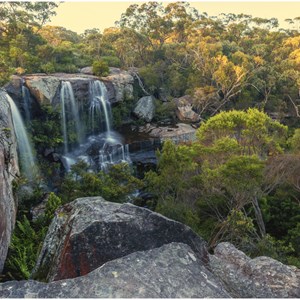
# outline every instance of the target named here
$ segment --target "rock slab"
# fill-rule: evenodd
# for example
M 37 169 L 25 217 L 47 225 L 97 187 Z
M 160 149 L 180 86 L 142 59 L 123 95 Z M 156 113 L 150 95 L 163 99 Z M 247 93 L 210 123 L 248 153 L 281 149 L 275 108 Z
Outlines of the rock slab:
M 76 278 L 52 282 L 47 284 L 34 281 L 16 281 L 0 284 L 0 297 L 5 298 L 205 298 L 229 298 L 230 296 L 226 291 L 220 281 L 215 279 L 211 273 L 206 269 L 202 262 L 188 245 L 180 243 L 171 243 L 158 248 L 134 253 L 107 263 L 85 276 Z
M 205 242 L 188 227 L 180 223 L 164 217 L 147 209 L 128 204 L 119 204 L 106 201 L 100 197 L 91 197 L 89 198 L 79 198 L 57 210 L 56 215 L 50 226 L 41 251 L 37 264 L 33 273 L 33 279 L 53 281 L 81 276 L 91 272 L 105 263 L 137 251 L 146 251 L 173 242 L 181 242 L 190 245 L 198 258 L 204 262 L 207 262 L 208 255 Z
M 157 139 L 161 142 L 163 142 L 167 140 L 171 140 L 176 144 L 194 141 L 196 138 L 196 129 L 190 125 L 189 124 L 181 123 L 176 124 L 176 126 L 154 126 L 148 123 L 144 126 L 139 128 L 139 132 L 145 133 L 149 134 L 150 137 Z
M 13 181 L 19 172 L 17 153 L 17 145 L 9 103 L 6 99 L 7 95 L 5 92 L 0 90 L 0 273 L 2 272 L 13 230 L 15 222 L 17 208 L 17 204 L 14 198 L 13 191 Z
M 233 297 L 244 298 L 300 298 L 300 270 L 295 267 L 288 266 L 268 257 L 258 257 L 251 259 L 242 252 L 238 250 L 230 243 L 221 243 L 215 248 L 214 255 L 210 255 L 210 266 L 214 274 L 222 280 Z
M 145 96 L 139 99 L 133 112 L 138 118 L 142 119 L 147 122 L 151 122 L 154 116 L 155 112 L 155 107 L 154 100 L 152 96 Z
M 122 70 L 118 68 L 110 67 L 109 69 L 110 73 L 108 76 L 100 78 L 106 85 L 108 92 L 109 101 L 113 103 L 116 102 L 121 102 L 125 100 L 132 99 L 133 99 L 133 87 L 134 79 L 133 77 L 128 71 Z
M 179 98 L 173 99 L 176 105 L 176 114 L 178 119 L 182 122 L 189 122 L 193 123 L 198 122 L 201 120 L 200 115 L 196 113 L 193 109 L 193 98 L 190 96 L 186 95 L 184 96 Z

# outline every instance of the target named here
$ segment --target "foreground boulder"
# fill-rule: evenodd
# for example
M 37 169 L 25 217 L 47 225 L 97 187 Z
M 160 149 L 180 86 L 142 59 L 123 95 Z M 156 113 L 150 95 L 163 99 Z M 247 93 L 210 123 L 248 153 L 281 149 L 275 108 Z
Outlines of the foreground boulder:
M 13 181 L 16 177 L 19 171 L 18 166 L 17 152 L 16 149 L 17 145 L 16 140 L 9 103 L 6 99 L 7 95 L 5 92 L 0 90 L 0 273 L 2 272 L 10 241 L 12 232 L 14 227 L 17 208 L 17 204 L 13 195 Z
M 219 280 L 215 279 L 212 274 L 208 271 L 189 246 L 179 243 L 171 243 L 155 249 L 134 253 L 107 263 L 85 276 L 77 278 L 58 281 L 46 284 L 35 281 L 8 282 L 0 285 L 0 297 L 7 298 L 90 298 L 96 297 L 101 298 L 205 298 L 225 298 L 230 297 Z
M 242 252 L 238 250 L 230 243 L 221 243 L 215 248 L 214 255 L 210 256 L 210 266 L 214 274 L 218 276 L 222 280 L 233 297 L 244 298 L 300 298 L 300 270 L 295 267 L 287 266 L 269 257 L 259 257 L 252 259 L 247 256 Z
M 166 218 L 147 209 L 128 204 L 120 204 L 108 202 L 99 196 L 89 198 L 80 198 L 64 206 L 58 210 L 56 215 L 50 226 L 33 275 L 35 279 L 51 281 L 82 276 L 94 270 L 107 262 L 124 256 L 137 251 L 143 251 L 159 247 L 172 242 L 181 242 L 190 245 L 199 260 L 206 262 L 208 257 L 205 242 L 188 227 L 178 222 Z

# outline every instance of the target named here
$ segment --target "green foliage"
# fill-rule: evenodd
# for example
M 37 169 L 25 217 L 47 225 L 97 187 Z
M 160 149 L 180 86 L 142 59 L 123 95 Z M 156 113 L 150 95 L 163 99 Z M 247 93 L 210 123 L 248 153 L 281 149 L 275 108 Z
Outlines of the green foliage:
M 157 63 L 153 65 L 148 65 L 140 68 L 139 71 L 139 75 L 142 77 L 146 87 L 149 91 L 153 93 L 157 92 L 160 86 L 160 73 L 163 72 L 163 67 L 161 63 Z
M 99 61 L 94 61 L 92 66 L 93 72 L 94 75 L 99 76 L 107 76 L 109 73 L 109 68 L 107 63 L 103 60 L 97 60 Z
M 158 160 L 157 173 L 152 171 L 147 172 L 144 179 L 145 184 L 149 192 L 153 194 L 157 202 L 156 211 L 157 211 L 169 217 L 187 224 L 196 230 L 197 228 L 197 217 L 193 211 L 193 202 L 196 201 L 189 202 L 187 191 L 191 185 L 188 181 L 188 172 L 192 172 L 195 167 L 191 157 L 191 149 L 184 146 L 178 147 L 174 145 L 172 141 L 168 140 L 165 141 L 161 152 L 157 152 Z M 196 195 L 192 194 L 191 197 Z
M 62 184 L 61 191 L 61 196 L 63 203 L 69 202 L 79 197 L 96 196 L 102 196 L 105 200 L 115 202 L 126 202 L 128 195 L 141 188 L 143 185 L 141 181 L 132 175 L 128 164 L 124 163 L 111 166 L 107 173 L 100 171 L 99 173 L 95 174 L 87 172 L 87 165 L 82 161 L 71 167 L 71 172 L 67 175 Z
M 133 98 L 129 99 L 125 96 L 125 98 L 123 102 L 119 102 L 112 106 L 112 113 L 113 119 L 112 117 L 114 129 L 115 128 L 121 127 L 130 117 L 134 106 L 134 100 Z
M 256 244 L 258 237 L 252 218 L 246 216 L 243 212 L 239 210 L 233 209 L 228 215 L 225 221 L 220 224 L 220 229 L 218 233 L 214 238 L 218 237 L 218 242 L 225 241 L 229 241 L 237 247 L 248 254 L 251 251 L 256 248 Z M 219 233 L 222 233 L 222 236 L 218 236 Z
M 0 50 L 0 86 L 2 86 L 9 81 L 10 76 L 12 75 L 14 70 L 13 69 L 10 65 L 8 61 L 7 60 L 5 52 L 1 52 Z M 1 47 L 0 49 L 1 51 Z
M 109 66 L 112 67 L 121 67 L 121 63 L 120 59 L 116 56 L 101 56 L 101 60 Z
M 53 219 L 55 210 L 62 204 L 61 199 L 52 192 L 51 192 L 48 197 L 45 209 L 45 215 L 46 221 L 47 219 L 50 224 L 50 222 Z
M 60 112 L 54 108 L 50 105 L 43 105 L 41 108 L 41 112 L 37 118 L 32 121 L 31 131 L 33 137 L 33 141 L 35 144 L 37 149 L 41 152 L 48 148 L 56 148 L 62 145 L 63 141 L 62 136 L 60 124 Z
M 285 264 L 290 264 L 298 267 L 299 269 L 300 263 L 299 253 L 295 255 L 295 250 L 291 244 L 292 243 L 287 243 L 281 240 L 277 240 L 271 236 L 267 234 L 264 238 L 260 239 L 256 245 L 256 248 L 251 251 L 252 252 L 247 253 L 253 257 L 260 256 L 268 256 L 280 261 Z
M 279 187 L 274 194 L 267 197 L 266 200 L 266 204 L 264 213 L 267 215 L 266 221 L 266 225 L 269 233 L 274 237 L 281 240 L 287 238 L 287 240 L 292 240 L 289 236 L 291 232 L 293 234 L 294 230 L 297 226 L 300 221 L 300 208 L 298 200 L 300 194 L 294 191 L 293 191 L 289 185 L 284 185 Z M 293 243 L 294 248 L 298 248 L 297 243 Z
M 295 131 L 292 137 L 288 140 L 288 144 L 289 144 L 292 151 L 296 153 L 300 153 L 300 129 L 295 129 Z
M 159 100 L 155 100 L 155 114 L 154 119 L 157 121 L 169 119 L 172 121 L 175 121 L 176 116 L 175 109 L 176 107 L 175 102 L 163 102 Z
M 55 66 L 52 62 L 48 62 L 45 64 L 41 65 L 41 67 L 40 67 L 42 72 L 49 73 L 54 73 L 55 71 Z
M 61 199 L 52 192 L 48 195 L 44 213 L 40 215 L 37 219 L 30 221 L 27 216 L 29 216 L 31 208 L 37 205 L 45 196 L 45 192 L 39 187 L 35 188 L 32 192 L 25 193 L 26 189 L 20 187 L 18 192 L 20 201 L 18 212 L 16 225 L 9 248 L 8 256 L 5 265 L 5 270 L 9 273 L 11 278 L 16 280 L 29 279 L 31 273 L 35 265 L 49 226 L 54 216 L 54 212 L 61 204 Z
M 13 234 L 11 243 L 9 249 L 9 253 L 6 265 L 14 275 L 14 279 L 29 279 L 32 270 L 35 265 L 42 244 L 42 240 L 45 235 L 45 230 L 41 229 L 38 231 L 34 230 L 29 221 L 25 215 L 23 215 L 22 219 L 17 222 L 15 230 Z
M 244 15 L 225 14 L 216 19 L 196 11 L 187 3 L 180 2 L 164 5 L 154 2 L 130 5 L 121 17 L 117 27 L 105 29 L 102 35 L 98 29 L 88 29 L 81 35 L 59 26 L 43 26 L 54 13 L 57 4 L 52 2 L 1 2 L 0 7 L 0 85 L 5 84 L 13 73 L 18 74 L 33 72 L 77 72 L 80 67 L 93 64 L 93 72 L 98 76 L 108 76 L 109 66 L 125 68 L 136 67 L 146 89 L 158 99 L 169 100 L 189 93 L 193 99 L 193 106 L 205 121 L 197 131 L 197 141 L 185 146 L 176 146 L 167 141 L 158 155 L 158 172 L 148 172 L 144 181 L 154 198 L 152 202 L 156 210 L 170 217 L 190 225 L 213 245 L 222 240 L 229 240 L 252 255 L 267 254 L 284 262 L 299 265 L 299 182 L 297 164 L 300 147 L 300 132 L 298 128 L 286 144 L 287 127 L 271 119 L 266 113 L 252 107 L 258 107 L 284 123 L 299 127 L 299 112 L 297 107 L 300 79 L 299 30 L 276 30 L 277 20 L 256 18 Z M 28 221 L 22 214 L 28 215 L 31 207 L 39 202 L 44 192 L 38 187 L 31 193 L 20 196 L 19 218 L 12 244 L 10 266 L 18 273 L 17 278 L 27 278 L 42 234 L 50 221 L 56 207 L 77 197 L 100 195 L 109 200 L 119 202 L 126 201 L 128 195 L 143 184 L 131 175 L 127 165 L 113 166 L 107 173 L 90 174 L 85 163 L 81 162 L 72 167 L 72 172 L 66 177 L 60 190 L 62 200 L 50 193 L 45 216 L 36 223 Z M 42 106 L 39 117 L 31 122 L 31 135 L 40 154 L 46 149 L 59 148 L 62 144 L 60 121 L 60 112 L 49 106 Z M 157 101 L 155 121 L 174 119 L 175 103 Z M 131 114 L 132 102 L 127 100 L 125 105 L 117 105 L 113 108 L 114 122 L 117 127 Z M 50 185 L 60 188 L 59 165 L 42 162 L 43 173 L 53 178 Z M 257 234 L 259 216 L 257 212 L 261 207 L 268 234 L 261 237 Z M 0 142 L 8 138 L 9 131 L 2 130 Z M 68 139 L 71 143 L 77 141 L 74 133 L 71 129 Z M 141 89 L 134 88 L 135 99 L 144 94 Z M 74 127 L 71 119 L 67 127 Z M 287 144 L 289 153 L 283 153 Z M 289 22 L 299 22 L 295 19 Z
M 209 145 L 213 143 L 217 140 L 226 137 L 234 138 L 240 146 L 240 153 L 248 155 L 255 154 L 263 157 L 283 152 L 282 144 L 284 144 L 287 132 L 287 127 L 276 121 L 274 121 L 264 113 L 256 109 L 249 108 L 246 112 L 233 110 L 228 112 L 222 112 L 211 118 L 198 129 L 197 136 L 200 142 L 204 145 Z
M 297 224 L 299 212 L 297 207 L 297 200 L 293 202 L 291 198 L 278 195 L 275 201 L 271 196 L 267 196 L 265 189 L 270 183 L 271 178 L 266 178 L 265 170 L 269 163 L 268 156 L 282 155 L 287 128 L 279 123 L 272 120 L 265 114 L 257 110 L 253 109 L 246 112 L 240 111 L 223 112 L 211 118 L 199 128 L 197 133 L 198 141 L 184 146 L 175 146 L 170 140 L 164 143 L 162 151 L 157 153 L 158 161 L 158 167 L 156 172 L 151 171 L 146 173 L 144 181 L 149 192 L 153 194 L 156 204 L 155 210 L 169 217 L 189 225 L 197 232 L 209 240 L 209 244 L 212 248 L 221 241 L 229 241 L 248 254 L 255 255 L 265 252 L 282 261 L 288 261 L 298 264 L 296 231 L 292 229 L 293 224 Z M 264 234 L 264 220 L 267 224 L 267 232 L 273 235 L 282 227 L 285 231 L 275 238 Z M 270 247 L 270 252 L 266 251 L 266 247 Z

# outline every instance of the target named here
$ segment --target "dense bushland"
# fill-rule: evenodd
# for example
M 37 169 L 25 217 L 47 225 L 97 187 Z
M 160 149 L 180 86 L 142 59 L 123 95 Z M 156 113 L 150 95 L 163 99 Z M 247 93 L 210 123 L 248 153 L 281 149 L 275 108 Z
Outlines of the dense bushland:
M 157 153 L 158 161 L 157 170 L 148 172 L 143 180 L 136 179 L 127 165 L 117 165 L 111 168 L 108 173 L 101 172 L 94 174 L 87 171 L 88 166 L 82 162 L 73 166 L 71 172 L 50 186 L 55 193 L 43 190 L 39 184 L 29 194 L 19 192 L 20 203 L 17 223 L 6 266 L 7 278 L 28 278 L 33 267 L 43 240 L 56 208 L 78 197 L 100 195 L 107 200 L 120 202 L 129 201 L 148 207 L 169 217 L 187 224 L 207 240 L 212 249 L 219 241 L 230 241 L 249 255 L 269 255 L 286 263 L 300 266 L 299 248 L 300 212 L 300 151 L 299 110 L 300 34 L 297 29 L 279 29 L 277 19 L 262 19 L 243 14 L 226 14 L 214 18 L 193 9 L 189 3 L 179 2 L 165 5 L 155 2 L 130 5 L 113 28 L 105 29 L 102 33 L 97 29 L 88 29 L 80 35 L 63 27 L 44 25 L 53 14 L 57 3 L 47 2 L 1 2 L 0 7 L 0 85 L 6 84 L 11 74 L 66 72 L 77 72 L 81 67 L 92 66 L 95 74 L 101 76 L 108 75 L 108 66 L 134 70 L 141 81 L 145 90 L 156 97 L 157 112 L 154 121 L 166 117 L 175 118 L 173 98 L 189 95 L 193 98 L 193 109 L 203 118 L 194 143 L 176 146 L 170 142 L 165 143 L 162 150 Z M 39 117 L 28 124 L 36 148 L 41 155 L 46 148 L 59 148 L 63 144 L 59 124 L 59 112 L 50 107 L 42 107 Z M 43 176 L 49 181 L 61 172 L 59 164 L 42 161 Z M 118 104 L 113 112 L 116 126 L 121 126 L 123 117 L 129 115 L 134 103 L 130 102 L 127 107 Z M 44 212 L 38 219 L 32 218 L 31 209 L 45 197 L 49 197 Z M 137 188 L 145 190 L 153 197 L 148 201 L 132 197 Z M 288 20 L 298 26 L 299 18 Z

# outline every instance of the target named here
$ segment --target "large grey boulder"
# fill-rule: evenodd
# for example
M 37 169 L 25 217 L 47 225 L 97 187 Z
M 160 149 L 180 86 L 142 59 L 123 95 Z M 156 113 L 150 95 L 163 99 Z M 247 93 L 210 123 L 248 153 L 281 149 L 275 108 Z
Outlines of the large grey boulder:
M 121 204 L 109 202 L 100 197 L 92 197 L 88 198 L 79 198 L 57 210 L 56 215 L 50 226 L 34 271 L 33 278 L 51 281 L 82 276 L 108 262 L 137 251 L 143 251 L 154 248 L 173 242 L 181 242 L 190 245 L 198 259 L 206 263 L 208 256 L 205 242 L 188 227 L 180 223 L 164 217 L 147 209 L 128 204 Z
M 151 122 L 154 116 L 155 112 L 155 107 L 154 100 L 152 96 L 145 96 L 139 99 L 133 112 L 138 118 L 142 119 L 147 122 Z
M 212 298 L 226 298 L 230 297 L 219 280 L 214 278 L 214 276 L 207 270 L 202 261 L 198 259 L 196 254 L 190 247 L 185 244 L 179 243 L 171 243 L 161 247 L 140 252 L 136 252 L 126 256 L 107 263 L 85 276 L 81 277 L 53 282 L 47 284 L 34 281 L 8 282 L 0 285 L 0 297 L 5 298 L 121 298 Z
M 17 204 L 13 194 L 13 181 L 19 172 L 17 153 L 16 147 L 17 147 L 10 106 L 6 98 L 7 94 L 3 91 L 0 90 L 0 273 L 2 272 L 8 249 L 15 222 L 17 208 Z
M 269 257 L 259 257 L 252 259 L 247 256 L 242 252 L 238 250 L 230 243 L 221 243 L 214 249 L 214 255 L 210 255 L 210 265 L 212 272 L 222 280 L 233 297 L 244 298 L 300 298 L 300 270 L 295 267 L 287 266 Z

